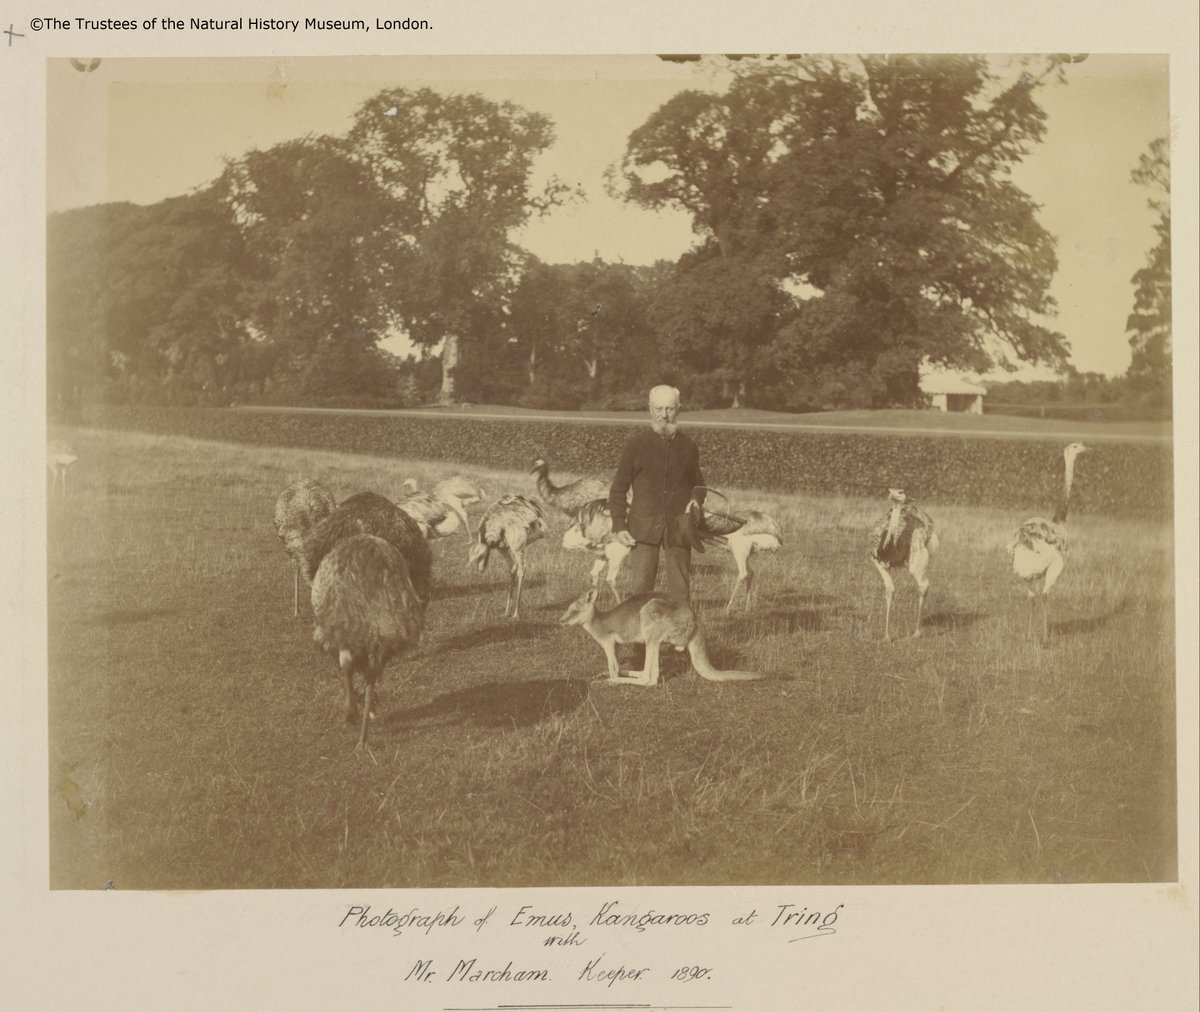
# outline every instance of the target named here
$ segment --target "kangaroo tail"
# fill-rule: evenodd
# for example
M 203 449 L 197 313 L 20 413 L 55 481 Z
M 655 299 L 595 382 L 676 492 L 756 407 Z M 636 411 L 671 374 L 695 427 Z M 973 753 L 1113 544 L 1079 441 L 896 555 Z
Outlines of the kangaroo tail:
M 694 666 L 699 674 L 705 679 L 715 681 L 733 681 L 762 680 L 764 676 L 755 672 L 736 670 L 720 670 L 713 667 L 707 655 L 702 635 L 698 630 L 688 644 L 688 651 Z

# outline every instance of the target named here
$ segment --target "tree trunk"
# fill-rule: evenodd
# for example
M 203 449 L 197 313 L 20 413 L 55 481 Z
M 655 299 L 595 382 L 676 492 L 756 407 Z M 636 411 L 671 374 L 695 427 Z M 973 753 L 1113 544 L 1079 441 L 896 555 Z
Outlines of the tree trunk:
M 745 396 L 746 392 L 746 384 L 744 378 L 738 381 L 734 390 L 731 408 L 736 409 L 742 406 L 742 400 Z
M 438 403 L 446 405 L 455 403 L 455 387 L 454 372 L 459 360 L 458 336 L 454 334 L 448 334 L 445 339 L 442 354 L 442 380 Z

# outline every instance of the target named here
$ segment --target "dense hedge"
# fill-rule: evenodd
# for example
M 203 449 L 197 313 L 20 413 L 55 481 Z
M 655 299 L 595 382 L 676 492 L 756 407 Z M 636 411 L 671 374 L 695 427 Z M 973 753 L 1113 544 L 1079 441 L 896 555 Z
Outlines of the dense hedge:
M 1170 421 L 1170 409 L 1161 405 L 1153 406 L 1131 402 L 1105 403 L 1005 403 L 988 399 L 985 412 L 990 415 L 1020 416 L 1079 422 L 1166 421 Z
M 706 427 L 697 423 L 688 428 L 700 446 L 706 480 L 715 487 L 742 487 L 772 491 L 883 497 L 890 485 L 901 485 L 922 502 L 997 506 L 1049 513 L 1061 486 L 1063 440 L 1023 437 L 761 430 Z M 228 441 L 456 462 L 461 465 L 520 469 L 541 455 L 554 471 L 611 471 L 629 434 L 630 423 L 472 419 L 409 415 L 232 409 L 108 407 L 89 420 L 103 426 Z M 1094 452 L 1079 459 L 1072 507 L 1079 512 L 1160 518 L 1172 516 L 1172 453 L 1170 443 L 1098 438 L 1092 444 Z

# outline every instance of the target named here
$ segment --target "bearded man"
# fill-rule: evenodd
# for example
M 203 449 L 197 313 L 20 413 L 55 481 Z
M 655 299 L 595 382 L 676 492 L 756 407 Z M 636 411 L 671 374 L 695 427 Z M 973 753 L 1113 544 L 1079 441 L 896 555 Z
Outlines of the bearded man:
M 687 514 L 694 502 L 703 503 L 702 476 L 697 445 L 689 436 L 679 430 L 677 420 L 680 408 L 680 391 L 672 386 L 658 385 L 649 392 L 650 427 L 634 434 L 626 445 L 611 486 L 609 500 L 614 536 L 631 549 L 628 562 L 632 594 L 653 593 L 661 556 L 664 563 L 667 595 L 684 602 L 689 600 L 692 541 Z M 632 490 L 632 499 L 627 503 L 627 493 Z

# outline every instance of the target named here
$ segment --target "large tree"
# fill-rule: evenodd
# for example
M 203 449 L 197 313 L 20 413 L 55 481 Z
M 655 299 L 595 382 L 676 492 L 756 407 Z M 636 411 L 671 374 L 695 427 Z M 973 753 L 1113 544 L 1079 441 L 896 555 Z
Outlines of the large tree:
M 319 395 L 362 391 L 363 379 L 371 376 L 377 341 L 385 334 L 391 314 L 385 291 L 400 254 L 388 196 L 344 139 L 319 135 L 282 143 L 265 150 L 255 150 L 228 164 L 216 187 L 242 233 L 247 265 L 245 320 L 267 350 L 276 379 L 298 391 Z
M 1167 138 L 1157 138 L 1140 158 L 1138 166 L 1131 173 L 1134 182 L 1151 190 L 1148 205 L 1159 215 L 1155 225 L 1156 243 L 1147 254 L 1145 266 L 1134 274 L 1134 308 L 1126 323 L 1132 350 L 1131 362 L 1126 375 L 1132 392 L 1169 412 L 1172 400 L 1172 342 L 1170 168 Z
M 145 225 L 128 240 L 121 252 L 125 270 L 113 293 L 126 295 L 127 319 L 120 329 L 131 334 L 144 327 L 141 346 L 143 360 L 155 361 L 164 399 L 170 402 L 222 403 L 228 400 L 228 391 L 243 379 L 244 355 L 250 340 L 242 318 L 243 269 L 245 264 L 240 236 L 212 188 L 169 199 L 147 208 Z
M 116 365 L 108 318 L 112 297 L 110 282 L 115 251 L 142 223 L 142 209 L 130 203 L 112 203 L 50 214 L 47 224 L 46 302 L 47 322 L 47 379 L 48 405 L 53 413 L 74 418 L 85 400 L 98 399 L 102 387 L 114 376 Z
M 699 241 L 683 271 L 715 271 L 711 261 L 721 260 L 745 319 L 709 322 L 697 311 L 689 322 L 698 342 L 711 341 L 743 386 L 767 365 L 807 373 L 820 368 L 869 370 L 877 404 L 913 398 L 921 359 L 967 367 L 984 367 L 996 345 L 1022 360 L 1059 365 L 1066 360 L 1066 340 L 1041 322 L 1056 309 L 1047 289 L 1056 267 L 1053 238 L 1037 223 L 1035 201 L 1013 184 L 1008 172 L 1041 140 L 1045 120 L 1035 94 L 1070 58 L 1052 57 L 1003 70 L 985 57 L 873 56 L 854 58 L 799 56 L 776 60 L 746 60 L 733 65 L 735 78 L 725 93 L 681 92 L 632 134 L 619 173 L 623 195 L 647 208 L 676 207 L 690 212 Z M 760 301 L 751 296 L 781 289 L 794 295 L 795 312 L 775 313 L 779 325 L 772 334 Z
M 568 189 L 555 179 L 536 190 L 531 180 L 534 159 L 554 141 L 550 118 L 507 102 L 497 103 L 476 94 L 440 94 L 428 89 L 412 90 L 399 88 L 382 91 L 365 102 L 357 112 L 348 138 L 352 149 L 389 197 L 388 221 L 396 251 L 393 270 L 379 282 L 395 321 L 420 347 L 442 346 L 443 371 L 442 400 L 454 399 L 454 367 L 472 339 L 484 337 L 501 327 L 508 297 L 516 283 L 522 258 L 509 236 L 533 214 L 546 211 L 564 199 Z
M 637 269 L 624 264 L 607 263 L 600 259 L 572 264 L 545 264 L 532 257 L 513 295 L 507 328 L 526 361 L 528 383 L 532 386 L 551 378 L 574 384 L 590 398 L 624 380 L 644 362 L 652 337 L 647 319 L 647 298 Z
M 48 377 L 52 405 L 61 410 L 78 401 L 84 389 L 106 380 L 119 397 L 170 402 L 221 402 L 241 376 L 247 337 L 240 314 L 243 259 L 239 235 L 212 190 L 203 190 L 143 207 L 130 204 L 110 204 L 51 215 L 48 224 Z
M 770 369 L 765 351 L 792 307 L 776 280 L 753 255 L 721 256 L 710 247 L 684 256 L 674 271 L 661 279 L 650 313 L 664 358 L 683 375 L 689 389 L 689 403 L 744 405 L 748 393 L 760 391 L 764 370 Z

